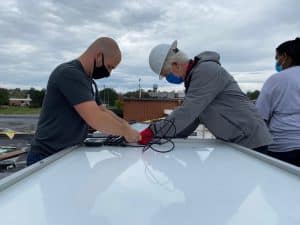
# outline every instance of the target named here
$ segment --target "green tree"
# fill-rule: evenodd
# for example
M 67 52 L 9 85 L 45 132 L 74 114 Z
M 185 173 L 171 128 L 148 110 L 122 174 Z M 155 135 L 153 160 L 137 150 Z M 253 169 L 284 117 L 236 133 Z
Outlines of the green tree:
M 256 90 L 252 92 L 248 91 L 247 94 L 248 98 L 251 100 L 257 100 L 258 97 L 260 93 L 260 91 Z
M 31 107 L 41 107 L 42 105 L 45 94 L 45 89 L 43 89 L 40 91 L 33 88 L 32 88 L 28 91 L 28 95 L 29 94 L 31 99 L 32 99 L 31 103 Z
M 10 97 L 15 98 L 26 98 L 26 92 L 27 92 L 26 90 L 22 90 L 19 88 L 14 88 L 16 89 L 12 89 L 8 90 L 9 94 Z
M 128 92 L 124 94 L 124 97 L 131 98 L 139 98 L 139 90 L 135 90 L 137 91 Z M 144 98 L 151 98 L 151 97 L 148 92 L 150 91 L 146 92 L 146 91 L 142 89 L 141 92 L 141 97 Z
M 7 89 L 1 88 L 0 89 L 0 105 L 8 105 L 9 99 L 9 93 Z
M 117 93 L 114 89 L 110 88 L 106 88 L 102 90 L 99 93 L 100 98 L 103 104 L 105 104 L 109 106 L 114 106 L 117 99 L 119 98 Z
M 121 110 L 123 110 L 124 103 L 123 100 L 121 100 L 120 98 L 115 101 L 115 105 L 116 109 Z

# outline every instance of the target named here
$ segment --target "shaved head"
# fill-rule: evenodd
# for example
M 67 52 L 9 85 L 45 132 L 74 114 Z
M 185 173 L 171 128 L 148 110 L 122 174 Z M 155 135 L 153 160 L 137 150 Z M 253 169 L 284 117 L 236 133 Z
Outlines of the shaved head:
M 96 65 L 98 67 L 104 65 L 109 72 L 110 74 L 112 70 L 116 68 L 121 61 L 121 52 L 119 47 L 117 43 L 114 39 L 107 37 L 101 37 L 94 41 L 87 49 L 79 58 L 80 61 L 83 66 L 86 73 L 87 73 L 90 77 Z
M 100 52 L 104 54 L 107 57 L 111 59 L 117 63 L 115 64 L 119 64 L 121 60 L 121 52 L 119 47 L 117 43 L 114 39 L 107 37 L 101 37 L 96 40 L 88 47 L 87 52 L 88 52 L 94 55 Z

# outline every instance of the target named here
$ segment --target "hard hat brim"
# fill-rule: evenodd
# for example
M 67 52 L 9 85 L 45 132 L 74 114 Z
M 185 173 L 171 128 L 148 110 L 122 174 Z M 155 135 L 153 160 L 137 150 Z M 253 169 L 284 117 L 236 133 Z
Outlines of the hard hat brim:
M 161 69 L 162 71 L 163 66 L 164 67 L 167 57 L 172 49 L 176 49 L 177 47 L 177 40 L 176 40 L 171 43 L 173 44 L 171 44 L 168 52 L 162 65 L 162 68 Z M 159 79 L 161 80 L 165 77 L 163 76 L 160 74 L 159 74 Z M 160 70 L 160 73 L 162 72 Z

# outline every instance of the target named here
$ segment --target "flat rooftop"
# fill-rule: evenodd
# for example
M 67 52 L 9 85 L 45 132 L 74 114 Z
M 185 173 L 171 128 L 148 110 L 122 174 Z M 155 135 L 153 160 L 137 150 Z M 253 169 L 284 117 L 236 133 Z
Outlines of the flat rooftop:
M 257 224 L 272 225 L 283 224 L 300 225 L 300 185 L 299 168 L 233 144 L 228 144 L 217 140 L 179 139 L 175 141 L 175 149 L 171 152 L 163 154 L 149 150 L 143 153 L 141 148 L 125 147 L 77 147 L 65 150 L 0 181 L 0 212 L 1 224 L 55 225 L 60 224 L 69 225 L 90 224 L 131 225 L 194 224 L 217 225 L 250 225 Z

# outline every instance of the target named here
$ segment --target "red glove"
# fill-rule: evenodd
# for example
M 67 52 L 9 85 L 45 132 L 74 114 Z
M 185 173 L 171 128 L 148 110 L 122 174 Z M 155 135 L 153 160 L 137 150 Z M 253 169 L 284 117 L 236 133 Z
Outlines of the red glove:
M 151 129 L 149 128 L 148 128 L 144 129 L 144 130 L 140 132 L 141 138 L 141 139 L 138 143 L 143 145 L 147 145 L 153 138 L 153 133 Z

